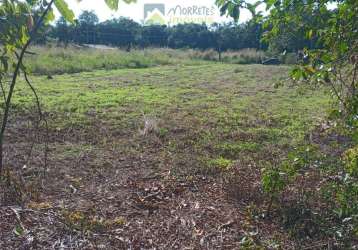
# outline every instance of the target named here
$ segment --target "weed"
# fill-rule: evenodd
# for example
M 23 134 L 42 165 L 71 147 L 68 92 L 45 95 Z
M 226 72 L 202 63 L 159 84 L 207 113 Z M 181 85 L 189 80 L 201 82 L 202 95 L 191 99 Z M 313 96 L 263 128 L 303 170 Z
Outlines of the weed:
M 233 161 L 228 159 L 226 159 L 222 157 L 216 159 L 212 159 L 208 161 L 208 165 L 213 168 L 217 168 L 224 171 L 230 169 L 233 165 Z
M 160 130 L 159 131 L 158 123 L 157 119 L 156 119 L 152 117 L 145 116 L 143 117 L 144 121 L 143 129 L 140 130 L 140 134 L 144 136 L 149 135 L 151 133 L 159 134 Z
M 345 168 L 347 172 L 351 175 L 355 177 L 358 177 L 358 146 L 355 147 L 350 149 L 345 152 L 344 154 Z
M 91 231 L 100 232 L 112 227 L 123 226 L 127 221 L 122 217 L 117 217 L 113 219 L 107 219 L 103 218 L 76 210 L 72 211 L 68 210 L 63 210 L 62 215 L 66 225 L 71 229 L 78 230 L 86 232 L 87 231 Z

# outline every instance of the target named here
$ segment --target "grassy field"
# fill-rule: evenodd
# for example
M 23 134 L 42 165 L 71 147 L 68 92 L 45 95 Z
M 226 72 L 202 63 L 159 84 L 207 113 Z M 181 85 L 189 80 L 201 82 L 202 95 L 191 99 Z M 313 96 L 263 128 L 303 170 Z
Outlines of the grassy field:
M 243 66 L 224 64 L 206 64 L 191 66 L 171 66 L 142 69 L 128 69 L 57 75 L 52 80 L 44 76 L 32 77 L 45 110 L 54 117 L 50 124 L 51 128 L 64 129 L 73 126 L 81 128 L 92 125 L 95 119 L 115 130 L 124 131 L 128 130 L 135 135 L 147 119 L 155 121 L 158 132 L 165 139 L 176 127 L 184 126 L 187 131 L 198 135 L 198 148 L 203 149 L 209 147 L 223 152 L 234 150 L 228 154 L 237 159 L 242 157 L 240 151 L 246 152 L 245 148 L 258 152 L 274 145 L 278 149 L 299 143 L 320 118 L 328 106 L 328 100 L 323 91 L 301 91 L 296 87 L 274 88 L 274 85 L 287 79 L 288 67 L 264 66 L 257 65 Z M 33 96 L 23 81 L 18 86 L 13 104 L 19 110 L 32 109 L 34 104 Z M 232 133 L 245 134 L 250 137 L 248 141 L 242 141 L 238 138 L 229 138 Z M 226 157 L 225 153 L 212 156 Z M 265 138 L 264 142 L 254 139 Z
M 62 74 L 67 73 L 69 74 L 102 69 L 107 70 L 123 68 L 145 68 L 162 65 L 169 65 L 186 64 L 184 65 L 200 64 L 200 61 L 195 60 L 191 60 L 185 54 L 174 50 L 158 49 L 134 50 L 129 53 L 123 50 L 111 48 L 105 49 L 99 49 L 70 46 L 66 48 L 60 47 L 33 47 L 29 50 L 35 54 L 33 55 L 28 55 L 25 61 L 30 71 L 35 74 Z
M 178 65 L 194 65 L 207 64 L 210 62 L 217 62 L 219 57 L 218 53 L 213 50 L 208 50 L 204 51 L 188 49 L 178 50 L 161 48 L 139 49 L 135 49 L 129 52 L 115 48 L 108 47 L 99 49 L 76 46 L 60 47 L 41 47 L 35 46 L 29 50 L 34 54 L 28 54 L 26 58 L 26 64 L 31 72 L 35 74 L 44 74 L 53 75 L 51 74 L 76 73 L 101 69 L 106 70 L 125 68 L 146 68 L 155 66 Z M 260 63 L 265 57 L 265 53 L 261 51 L 257 51 L 253 49 L 247 49 L 239 51 L 228 51 L 222 53 L 222 62 L 236 64 L 245 64 Z M 283 61 L 287 61 L 283 57 Z
M 290 85 L 287 79 L 289 66 L 242 65 L 215 63 L 173 57 L 163 54 L 161 58 L 150 57 L 145 50 L 140 56 L 130 54 L 127 58 L 136 58 L 146 66 L 111 70 L 94 70 L 102 67 L 100 57 L 92 57 L 90 64 L 83 53 L 79 61 L 87 61 L 89 67 L 75 63 L 65 64 L 72 59 L 46 56 L 46 62 L 54 61 L 48 69 L 41 68 L 42 61 L 35 61 L 31 66 L 34 72 L 50 74 L 63 73 L 50 79 L 45 75 L 32 76 L 31 80 L 38 91 L 49 124 L 48 155 L 48 171 L 40 189 L 34 188 L 43 163 L 43 153 L 45 146 L 45 131 L 42 125 L 39 134 L 33 128 L 36 115 L 33 96 L 23 80 L 18 84 L 13 104 L 15 113 L 11 118 L 11 127 L 8 134 L 6 160 L 8 165 L 22 172 L 26 180 L 27 195 L 23 194 L 20 199 L 32 210 L 26 220 L 26 225 L 36 237 L 38 246 L 46 248 L 50 243 L 57 247 L 63 244 L 67 247 L 80 248 L 93 248 L 110 244 L 116 248 L 150 248 L 169 249 L 173 248 L 206 249 L 220 248 L 235 249 L 240 247 L 267 248 L 284 248 L 298 246 L 302 243 L 289 235 L 279 220 L 258 220 L 257 213 L 266 201 L 260 198 L 260 169 L 280 162 L 292 148 L 301 145 L 323 118 L 330 100 L 323 90 L 304 90 Z M 3 223 L 2 238 L 13 239 L 7 243 L 0 243 L 0 248 L 19 247 L 24 240 L 21 235 L 13 236 L 14 219 Z M 31 159 L 26 158 L 30 141 L 36 141 Z M 107 64 L 112 65 L 109 58 L 117 56 L 109 51 L 103 55 Z M 234 179 L 238 172 L 247 171 L 248 179 Z M 66 74 L 84 70 L 92 71 L 73 74 Z M 281 82 L 285 83 L 284 87 L 274 88 Z M 121 62 L 112 67 L 122 68 Z M 158 63 L 163 66 L 152 67 Z

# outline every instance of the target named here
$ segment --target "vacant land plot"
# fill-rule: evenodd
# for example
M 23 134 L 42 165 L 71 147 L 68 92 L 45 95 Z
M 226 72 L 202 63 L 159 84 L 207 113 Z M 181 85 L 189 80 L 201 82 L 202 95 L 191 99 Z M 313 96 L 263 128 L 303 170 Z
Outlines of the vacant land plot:
M 35 74 L 50 74 L 77 73 L 85 71 L 99 70 L 101 69 L 108 70 L 126 68 L 147 68 L 155 66 L 174 65 L 193 65 L 208 64 L 211 62 L 217 62 L 219 58 L 219 54 L 213 50 L 208 50 L 204 51 L 188 49 L 153 48 L 145 49 L 134 49 L 130 52 L 112 47 L 94 49 L 94 48 L 73 45 L 67 47 L 35 46 L 30 49 L 31 53 L 26 56 L 25 62 L 30 71 Z M 264 52 L 253 49 L 247 49 L 239 51 L 230 51 L 222 53 L 222 61 L 228 63 L 242 64 L 261 63 L 266 57 Z M 284 57 L 281 61 L 288 61 Z
M 278 219 L 261 219 L 260 208 L 267 202 L 261 197 L 260 170 L 270 164 L 276 164 L 286 157 L 288 151 L 306 140 L 325 113 L 329 99 L 323 90 L 301 92 L 299 87 L 291 87 L 287 79 L 288 67 L 282 66 L 207 64 L 194 65 L 97 71 L 67 75 L 54 75 L 52 80 L 45 76 L 36 76 L 31 79 L 38 91 L 48 123 L 48 140 L 43 122 L 38 132 L 34 129 L 37 117 L 33 95 L 23 81 L 18 86 L 13 107 L 16 111 L 11 118 L 11 127 L 7 135 L 6 163 L 12 170 L 14 186 L 11 195 L 1 198 L 9 204 L 25 204 L 22 209 L 5 207 L 0 209 L 0 249 L 28 247 L 41 248 L 122 249 L 201 249 L 232 249 L 241 247 L 266 248 L 292 247 L 300 243 L 291 238 Z M 43 170 L 45 146 L 47 145 L 47 170 Z M 21 171 L 25 179 L 19 181 L 16 177 L 16 171 Z M 27 158 L 31 145 L 34 141 L 31 158 Z M 274 88 L 281 82 L 285 83 L 284 87 Z

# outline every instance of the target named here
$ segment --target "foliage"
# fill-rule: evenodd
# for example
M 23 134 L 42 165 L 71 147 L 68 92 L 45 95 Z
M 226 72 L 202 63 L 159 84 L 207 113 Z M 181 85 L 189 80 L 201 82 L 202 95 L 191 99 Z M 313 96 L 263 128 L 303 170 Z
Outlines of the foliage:
M 270 195 L 270 196 L 277 197 L 280 192 L 283 191 L 284 187 L 286 186 L 286 182 L 283 176 L 286 173 L 280 172 L 279 168 L 276 168 L 270 167 L 266 169 L 264 169 L 263 174 L 262 181 L 263 189 L 266 193 Z
M 334 204 L 333 209 L 334 214 L 332 216 L 336 222 L 333 233 L 337 235 L 337 238 L 347 246 L 347 248 L 351 247 L 351 242 L 357 237 L 358 229 L 358 180 L 354 166 L 357 155 L 356 154 L 355 149 L 350 149 L 345 154 L 345 159 L 349 160 L 343 165 L 347 172 L 338 173 L 339 180 L 333 180 L 327 183 L 325 191 L 323 193 L 327 202 Z
M 283 35 L 291 33 L 287 28 L 298 27 L 298 31 L 292 31 L 300 37 L 305 37 L 310 40 L 310 44 L 306 44 L 302 56 L 301 66 L 293 70 L 291 75 L 293 79 L 298 80 L 302 79 L 310 82 L 327 85 L 331 88 L 332 94 L 337 100 L 340 106 L 337 112 L 346 117 L 351 125 L 356 126 L 357 122 L 358 107 L 357 100 L 357 72 L 358 64 L 357 59 L 358 47 L 357 43 L 358 39 L 357 24 L 358 18 L 356 14 L 358 9 L 358 2 L 351 0 L 339 1 L 317 0 L 313 0 L 306 3 L 299 1 L 285 0 L 281 1 L 277 0 L 265 0 L 266 8 L 270 13 L 265 21 L 264 26 L 267 30 L 265 34 L 264 39 L 271 44 L 275 44 L 275 40 L 280 39 Z M 237 19 L 240 13 L 239 8 L 246 7 L 247 3 L 243 0 L 229 1 L 222 0 L 218 0 L 216 4 L 220 5 L 223 13 L 228 13 Z M 334 10 L 329 10 L 329 4 L 334 5 Z M 311 46 L 316 43 L 318 46 Z
M 98 19 L 94 13 L 87 12 L 83 12 L 77 21 L 73 24 L 60 20 L 49 30 L 49 37 L 57 39 L 61 42 L 67 43 L 70 42 L 82 44 L 103 44 L 124 47 L 129 44 L 140 47 L 157 47 L 184 48 L 200 49 L 202 50 L 211 48 L 217 50 L 225 51 L 230 50 L 237 50 L 245 48 L 251 48 L 262 49 L 267 48 L 259 41 L 263 31 L 260 25 L 251 21 L 243 24 L 236 24 L 230 23 L 221 25 L 215 24 L 208 26 L 205 24 L 196 24 L 192 23 L 180 24 L 172 27 L 163 25 L 155 25 L 143 26 L 127 18 L 112 19 L 99 23 L 94 21 Z
M 354 146 L 356 147 L 350 149 L 346 151 L 344 155 L 345 167 L 346 170 L 351 176 L 358 177 L 358 146 Z
M 211 47 L 213 43 L 214 37 L 205 24 L 200 25 L 194 24 L 180 24 L 173 27 L 170 32 L 168 38 L 168 45 L 172 48 L 184 48 L 182 47 L 194 48 L 207 49 Z
M 209 166 L 210 166 L 214 168 L 218 168 L 220 170 L 227 170 L 231 168 L 234 162 L 228 159 L 222 158 L 224 157 L 218 157 L 220 158 L 209 160 L 208 162 Z
M 295 49 L 293 40 L 300 40 L 299 44 L 304 44 L 304 49 L 300 54 L 298 65 L 291 72 L 292 79 L 310 84 L 327 86 L 330 90 L 333 99 L 337 105 L 330 117 L 341 118 L 349 126 L 345 126 L 355 138 L 357 134 L 358 118 L 358 94 L 357 90 L 358 58 L 358 35 L 357 28 L 358 18 L 357 14 L 358 8 L 358 2 L 351 0 L 336 1 L 322 0 L 301 1 L 287 0 L 263 0 L 269 13 L 263 25 L 266 32 L 262 38 L 275 50 L 282 51 L 284 55 L 288 51 Z M 343 163 L 338 161 L 335 169 L 329 174 L 336 176 L 339 180 L 328 181 L 332 195 L 327 197 L 328 203 L 333 204 L 340 221 L 336 224 L 337 228 L 348 228 L 348 230 L 339 231 L 341 235 L 347 235 L 341 239 L 348 243 L 357 232 L 357 208 L 358 200 L 357 175 L 357 145 L 344 153 Z M 288 159 L 277 169 L 270 169 L 264 172 L 262 182 L 264 190 L 270 194 L 282 191 L 285 185 L 285 179 L 280 177 L 282 173 L 294 178 L 287 178 L 294 182 L 295 176 L 309 174 L 309 166 L 321 167 L 319 162 L 315 162 L 314 150 L 303 151 L 297 148 L 292 155 L 288 155 Z M 245 0 L 228 1 L 224 0 L 217 0 L 217 4 L 221 7 L 222 13 L 227 13 L 237 19 L 240 14 L 240 8 L 248 8 Z M 339 166 L 344 165 L 343 171 Z M 291 36 L 292 33 L 298 36 Z
M 275 167 L 270 166 L 264 169 L 263 173 L 262 182 L 263 188 L 266 193 L 271 196 L 277 197 L 288 185 L 296 180 L 298 176 L 302 175 L 314 164 L 318 162 L 319 156 L 317 148 L 312 145 L 304 145 L 300 146 L 297 146 L 288 153 L 286 159 L 281 162 L 279 166 Z
M 351 178 L 347 176 L 342 185 L 339 185 L 336 191 L 336 200 L 338 203 L 338 207 L 336 210 L 338 216 L 342 219 L 352 217 L 356 217 L 358 214 L 358 188 L 357 179 Z
M 64 0 L 55 0 L 54 3 L 57 9 L 66 20 L 72 23 L 74 22 L 75 15 L 74 14 L 72 10 L 70 10 L 67 4 Z
M 0 14 L 1 18 L 0 25 L 1 34 L 0 38 L 1 48 L 1 69 L 0 74 L 3 76 L 9 69 L 9 58 L 15 50 L 21 48 L 28 41 L 29 37 L 29 32 L 33 26 L 33 19 L 32 19 L 30 6 L 23 2 L 17 3 L 10 1 L 4 1 L 0 6 Z
M 79 15 L 78 20 L 79 25 L 87 26 L 91 26 L 90 27 L 95 25 L 98 24 L 99 20 L 97 16 L 94 12 L 95 11 L 84 11 Z M 83 27 L 86 28 L 88 27 Z

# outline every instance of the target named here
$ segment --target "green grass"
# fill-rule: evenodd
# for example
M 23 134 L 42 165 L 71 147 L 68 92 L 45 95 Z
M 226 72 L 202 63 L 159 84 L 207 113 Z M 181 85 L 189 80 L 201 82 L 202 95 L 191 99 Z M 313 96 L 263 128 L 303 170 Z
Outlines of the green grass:
M 198 50 L 186 49 L 178 50 L 162 48 L 138 49 L 134 49 L 130 52 L 114 48 L 89 48 L 70 45 L 66 48 L 53 46 L 35 46 L 30 48 L 30 52 L 35 54 L 27 54 L 25 60 L 25 64 L 32 73 L 39 75 L 67 74 L 93 71 L 97 70 L 130 69 L 147 68 L 156 66 L 177 65 L 184 65 L 188 66 L 193 65 L 209 64 L 211 62 L 218 62 L 219 56 L 217 52 L 213 50 L 208 50 L 202 51 Z M 222 62 L 233 64 L 260 64 L 267 56 L 265 52 L 252 49 L 245 49 L 238 51 L 230 51 L 222 52 Z M 282 58 L 282 62 L 287 61 Z
M 215 168 L 219 168 L 221 170 L 227 170 L 231 168 L 233 164 L 233 161 L 228 159 L 222 158 L 224 157 L 220 157 L 218 158 L 209 160 L 207 163 L 208 163 L 209 167 Z
M 49 124 L 51 128 L 59 130 L 75 127 L 88 132 L 98 121 L 110 131 L 120 131 L 130 136 L 131 140 L 141 140 L 138 131 L 143 125 L 143 114 L 154 117 L 158 120 L 159 134 L 165 157 L 169 157 L 174 163 L 176 158 L 188 162 L 187 168 L 192 169 L 203 167 L 214 159 L 226 159 L 231 162 L 240 161 L 271 161 L 267 155 L 283 157 L 289 148 L 300 143 L 316 123 L 318 118 L 323 116 L 330 100 L 323 90 L 306 90 L 303 94 L 295 88 L 286 86 L 277 89 L 273 86 L 286 78 L 290 67 L 282 66 L 242 65 L 208 63 L 210 64 L 166 66 L 138 69 L 101 70 L 76 74 L 55 75 L 53 80 L 43 76 L 32 76 L 32 82 L 37 89 L 45 111 L 55 114 Z M 18 110 L 25 110 L 33 106 L 33 97 L 24 82 L 19 82 L 14 99 L 14 107 Z M 146 150 L 139 145 L 129 150 L 133 152 Z M 114 140 L 110 136 L 102 141 Z M 124 138 L 121 143 L 126 143 Z
M 133 50 L 130 52 L 118 49 L 99 49 L 80 47 L 76 47 L 70 46 L 66 48 L 60 47 L 41 47 L 35 46 L 29 49 L 33 54 L 28 54 L 25 59 L 25 64 L 32 73 L 37 74 L 43 74 L 50 75 L 54 74 L 75 73 L 90 71 L 101 69 L 107 70 L 127 68 L 145 68 L 162 65 L 176 65 L 180 64 L 189 65 L 195 65 L 203 63 L 201 60 L 193 60 L 189 55 L 190 52 L 172 50 L 170 49 L 155 49 Z
M 257 223 L 259 214 L 266 209 L 265 199 L 260 195 L 260 171 L 267 166 L 278 166 L 289 157 L 292 149 L 303 144 L 308 135 L 326 114 L 330 98 L 323 89 L 312 90 L 292 87 L 286 78 L 291 67 L 283 66 L 243 65 L 207 62 L 178 58 L 174 58 L 173 64 L 158 67 L 126 68 L 110 70 L 101 69 L 78 73 L 53 75 L 53 80 L 44 75 L 33 75 L 29 78 L 37 91 L 48 119 L 49 130 L 48 175 L 46 187 L 57 194 L 54 199 L 59 200 L 74 211 L 82 209 L 82 201 L 88 197 L 104 197 L 95 204 L 93 213 L 98 215 L 113 205 L 113 200 L 105 197 L 131 197 L 125 195 L 157 185 L 157 180 L 171 187 L 176 183 L 198 186 L 201 197 L 209 204 L 218 201 L 224 210 L 217 210 L 220 215 L 228 214 L 226 209 L 231 209 L 231 198 L 239 199 L 237 211 L 245 211 L 246 201 L 250 201 L 249 209 L 256 199 L 261 199 L 254 216 L 246 216 L 243 222 Z M 14 95 L 11 117 L 6 142 L 11 150 L 11 161 L 15 162 L 28 152 L 26 145 L 37 140 L 33 150 L 35 157 L 26 164 L 30 169 L 41 165 L 40 159 L 45 149 L 43 133 L 37 137 L 28 118 L 34 119 L 34 97 L 21 76 Z M 193 193 L 185 191 L 172 199 L 170 207 L 177 207 L 177 199 L 190 200 Z M 155 125 L 147 134 L 143 133 L 146 122 L 155 120 Z M 133 225 L 138 218 L 124 217 Z M 53 199 L 45 194 L 41 195 L 47 201 Z M 127 214 L 128 208 L 124 206 L 121 211 Z M 282 87 L 274 88 L 281 82 L 285 83 Z M 157 214 L 161 224 L 163 215 Z M 226 193 L 230 201 L 225 203 Z M 220 223 L 226 223 L 226 215 Z M 266 218 L 260 222 L 270 223 Z M 100 188 L 93 191 L 95 184 Z M 189 62 L 182 64 L 183 59 Z M 38 176 L 36 171 L 32 176 Z

